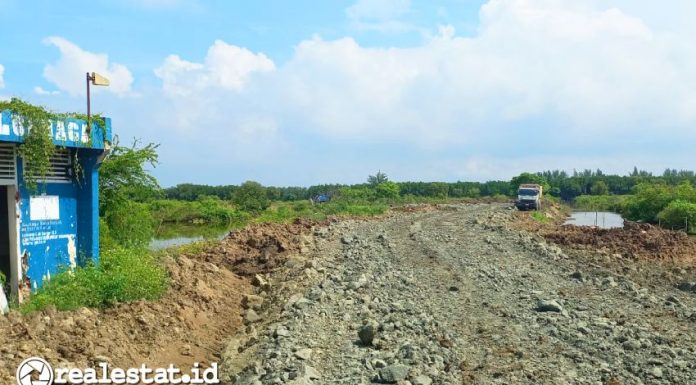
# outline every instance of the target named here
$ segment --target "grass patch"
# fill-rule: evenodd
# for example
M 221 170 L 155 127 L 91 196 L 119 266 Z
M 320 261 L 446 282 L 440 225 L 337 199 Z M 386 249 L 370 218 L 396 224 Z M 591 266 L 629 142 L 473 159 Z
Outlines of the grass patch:
M 165 292 L 168 286 L 168 278 L 166 270 L 154 255 L 145 251 L 121 248 L 116 248 L 103 251 L 99 265 L 92 264 L 77 268 L 73 271 L 62 271 L 47 282 L 24 303 L 20 307 L 20 311 L 24 313 L 42 310 L 49 306 L 54 306 L 59 310 L 71 310 L 83 307 L 101 308 L 111 306 L 116 303 L 128 302 L 140 300 L 156 300 Z
M 384 214 L 389 208 L 388 204 L 378 203 L 358 203 L 339 201 L 323 203 L 314 205 L 307 201 L 298 201 L 296 202 L 284 202 L 275 204 L 263 211 L 260 215 L 253 219 L 253 223 L 263 223 L 267 222 L 280 223 L 290 222 L 298 218 L 303 218 L 315 220 L 323 220 L 332 215 L 339 216 L 374 216 Z
M 546 216 L 546 214 L 540 211 L 535 211 L 530 214 L 531 218 L 538 222 L 543 223 L 547 223 L 551 220 L 550 218 Z

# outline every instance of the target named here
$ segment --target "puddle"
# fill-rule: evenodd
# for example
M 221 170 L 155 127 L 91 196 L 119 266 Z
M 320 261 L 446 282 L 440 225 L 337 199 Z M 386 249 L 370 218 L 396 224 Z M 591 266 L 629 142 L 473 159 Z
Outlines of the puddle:
M 621 215 L 611 212 L 573 212 L 570 217 L 566 220 L 565 224 L 568 224 L 578 226 L 594 226 L 607 229 L 614 228 L 624 228 L 624 220 Z

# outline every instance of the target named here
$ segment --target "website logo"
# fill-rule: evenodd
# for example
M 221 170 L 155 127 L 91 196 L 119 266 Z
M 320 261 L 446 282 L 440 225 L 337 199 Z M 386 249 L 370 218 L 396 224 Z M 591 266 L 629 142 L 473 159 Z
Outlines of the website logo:
M 36 357 L 32 357 L 23 361 L 18 367 L 16 374 L 17 385 L 50 385 L 53 383 L 54 375 L 53 369 L 48 362 L 41 358 Z

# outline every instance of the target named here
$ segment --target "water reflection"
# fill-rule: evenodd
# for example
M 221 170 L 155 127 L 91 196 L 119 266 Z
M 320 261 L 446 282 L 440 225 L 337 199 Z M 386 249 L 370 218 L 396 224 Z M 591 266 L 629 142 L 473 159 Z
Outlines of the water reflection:
M 594 226 L 607 229 L 614 228 L 620 228 L 624 227 L 624 220 L 619 214 L 610 212 L 573 212 L 570 217 L 566 220 L 565 224 L 580 226 Z

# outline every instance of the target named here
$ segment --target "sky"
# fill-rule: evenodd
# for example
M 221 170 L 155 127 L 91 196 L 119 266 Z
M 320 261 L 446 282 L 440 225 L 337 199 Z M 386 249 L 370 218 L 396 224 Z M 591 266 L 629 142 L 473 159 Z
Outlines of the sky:
M 95 71 L 111 79 L 111 87 L 94 89 L 92 109 L 110 117 L 120 145 L 159 143 L 160 164 L 152 171 L 164 187 L 180 183 L 237 184 L 250 179 L 269 185 L 309 185 L 323 183 L 358 183 L 380 170 L 396 181 L 480 181 L 509 178 L 524 171 L 596 169 L 625 175 L 635 167 L 661 173 L 665 168 L 696 169 L 696 27 L 696 3 L 691 0 L 445 0 L 248 1 L 236 0 L 62 0 L 0 0 L 0 98 L 18 97 L 56 111 L 85 111 L 85 73 Z

